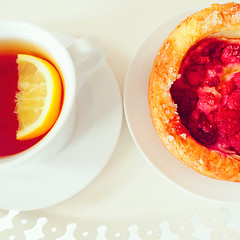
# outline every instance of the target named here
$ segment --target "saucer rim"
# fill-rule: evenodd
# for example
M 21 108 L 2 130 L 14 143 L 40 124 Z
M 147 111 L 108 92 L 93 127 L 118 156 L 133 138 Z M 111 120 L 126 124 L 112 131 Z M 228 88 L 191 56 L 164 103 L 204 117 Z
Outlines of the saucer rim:
M 26 179 L 19 182 L 19 179 L 0 174 L 0 180 L 3 185 L 10 185 L 14 188 L 14 182 L 18 184 L 18 189 L 21 185 L 22 188 L 21 191 L 15 188 L 16 192 L 12 191 L 7 192 L 7 189 L 5 189 L 6 195 L 5 193 L 7 199 L 3 200 L 1 196 L 0 203 L 0 208 L 7 210 L 14 209 L 22 211 L 28 211 L 37 210 L 53 206 L 67 200 L 75 195 L 84 189 L 99 175 L 106 165 L 110 159 L 118 143 L 121 131 L 123 118 L 123 112 L 122 99 L 120 91 L 116 78 L 113 73 L 109 65 L 105 62 L 100 68 L 91 78 L 96 78 L 96 74 L 100 71 L 103 71 L 105 78 L 110 78 L 105 81 L 106 87 L 112 87 L 111 91 L 114 92 L 115 99 L 117 106 L 114 110 L 115 116 L 114 131 L 112 131 L 115 135 L 108 134 L 107 138 L 108 138 L 107 148 L 104 151 L 104 157 L 97 159 L 96 163 L 97 163 L 92 171 L 93 175 L 90 173 L 86 173 L 84 177 L 76 173 L 72 173 L 71 179 L 78 178 L 78 181 L 80 181 L 82 177 L 89 178 L 84 180 L 85 184 L 81 186 L 76 186 L 70 190 L 68 188 L 68 194 L 62 194 L 62 197 L 57 200 L 47 199 L 42 190 L 36 189 L 36 191 L 40 191 L 44 194 L 42 200 L 36 199 L 34 197 L 34 192 L 32 193 L 27 183 L 33 187 L 34 183 L 37 185 L 41 185 L 41 183 L 46 181 L 44 181 L 44 176 L 39 178 L 33 179 Z M 52 33 L 67 47 L 70 43 L 76 39 L 76 38 L 62 33 L 56 32 Z M 51 179 L 55 178 L 54 183 L 59 179 L 63 177 L 68 177 L 65 171 L 56 170 L 50 173 L 52 174 Z M 16 195 L 18 195 L 17 201 L 10 203 L 9 204 L 8 200 L 13 194 L 16 200 Z M 90 88 L 92 90 L 90 84 L 86 82 L 83 87 L 85 86 Z M 26 196 L 26 191 L 27 189 L 30 195 Z M 92 143 L 98 137 L 94 136 L 96 138 L 91 141 Z M 113 124 L 111 118 L 108 119 Z M 71 143 L 71 138 L 69 142 L 67 145 Z M 22 191 L 24 195 L 20 195 Z M 54 187 L 59 188 L 59 185 Z M 90 148 L 91 143 L 89 143 Z M 3 194 L 3 191 L 0 192 Z M 27 187 L 23 188 L 27 185 Z

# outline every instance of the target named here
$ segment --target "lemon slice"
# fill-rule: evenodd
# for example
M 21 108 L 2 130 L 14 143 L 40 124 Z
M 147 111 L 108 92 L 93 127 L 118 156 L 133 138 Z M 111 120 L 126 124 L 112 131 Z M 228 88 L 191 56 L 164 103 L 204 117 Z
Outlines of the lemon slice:
M 17 140 L 28 140 L 39 136 L 45 133 L 53 126 L 57 119 L 60 111 L 61 105 L 62 85 L 60 76 L 54 66 L 47 61 L 34 56 L 23 54 L 18 54 L 17 58 L 18 70 L 18 86 L 19 92 L 16 93 L 16 107 L 15 111 L 18 119 L 19 125 L 16 136 Z

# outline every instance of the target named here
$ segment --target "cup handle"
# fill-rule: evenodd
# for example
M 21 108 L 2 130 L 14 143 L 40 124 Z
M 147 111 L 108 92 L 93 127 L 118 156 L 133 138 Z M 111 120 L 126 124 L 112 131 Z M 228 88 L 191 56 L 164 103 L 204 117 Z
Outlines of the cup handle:
M 67 49 L 71 56 L 73 61 L 76 73 L 77 81 L 77 91 L 80 91 L 79 90 L 85 81 L 86 80 L 104 63 L 107 55 L 107 53 L 106 49 L 104 45 L 100 40 L 93 37 L 81 37 L 71 44 Z

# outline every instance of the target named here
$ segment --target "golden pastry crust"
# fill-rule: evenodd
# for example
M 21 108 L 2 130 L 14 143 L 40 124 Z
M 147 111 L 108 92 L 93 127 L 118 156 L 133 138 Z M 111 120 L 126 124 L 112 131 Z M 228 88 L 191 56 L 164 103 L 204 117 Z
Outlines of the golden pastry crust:
M 211 35 L 217 34 L 225 36 L 240 30 L 240 4 L 234 3 L 228 3 L 224 4 L 214 4 L 209 7 L 198 12 L 190 16 L 180 23 L 174 31 L 169 35 L 160 48 L 155 59 L 149 81 L 148 96 L 150 112 L 153 124 L 159 137 L 168 150 L 178 159 L 183 163 L 198 172 L 206 176 L 216 179 L 228 181 L 240 182 L 240 157 L 237 155 L 230 155 L 222 153 L 218 151 L 212 150 L 198 143 L 195 139 L 190 136 L 189 132 L 183 125 L 177 112 L 177 108 L 172 99 L 170 92 L 170 88 L 173 83 L 178 77 L 178 73 L 182 60 L 188 51 L 195 43 L 204 38 Z

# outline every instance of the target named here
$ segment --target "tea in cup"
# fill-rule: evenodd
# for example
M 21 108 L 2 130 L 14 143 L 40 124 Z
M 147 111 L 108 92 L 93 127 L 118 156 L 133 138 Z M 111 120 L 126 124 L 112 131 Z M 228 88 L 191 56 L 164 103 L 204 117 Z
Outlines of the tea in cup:
M 0 109 L 1 114 L 0 123 L 0 157 L 14 155 L 27 149 L 39 142 L 47 133 L 56 121 L 60 113 L 64 96 L 63 85 L 60 73 L 50 60 L 46 58 L 47 54 L 43 54 L 43 50 L 36 47 L 29 47 L 33 45 L 23 41 L 14 41 L 6 40 L 0 42 L 0 103 L 1 101 Z
M 39 160 L 52 156 L 61 150 L 71 137 L 74 127 L 76 107 L 76 94 L 83 83 L 95 70 L 99 68 L 106 58 L 106 53 L 105 48 L 102 43 L 94 38 L 85 37 L 78 39 L 67 49 L 48 31 L 38 26 L 24 21 L 14 20 L 0 20 L 0 82 L 1 86 L 0 91 L 0 110 L 1 114 L 0 125 L 0 170 L 15 166 L 21 163 L 30 161 Z

